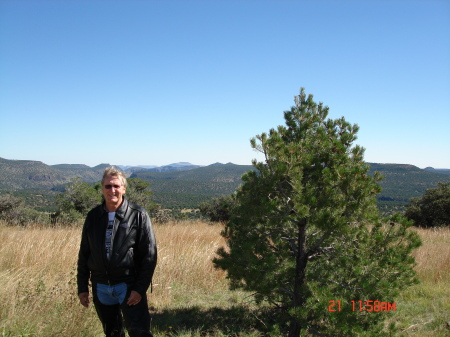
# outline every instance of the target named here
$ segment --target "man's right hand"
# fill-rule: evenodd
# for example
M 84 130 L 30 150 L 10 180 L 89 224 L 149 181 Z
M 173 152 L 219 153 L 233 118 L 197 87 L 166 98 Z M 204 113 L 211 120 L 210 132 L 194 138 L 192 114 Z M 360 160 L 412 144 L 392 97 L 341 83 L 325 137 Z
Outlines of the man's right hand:
M 83 292 L 78 295 L 79 297 L 80 302 L 83 306 L 87 308 L 89 305 L 89 293 L 87 292 Z

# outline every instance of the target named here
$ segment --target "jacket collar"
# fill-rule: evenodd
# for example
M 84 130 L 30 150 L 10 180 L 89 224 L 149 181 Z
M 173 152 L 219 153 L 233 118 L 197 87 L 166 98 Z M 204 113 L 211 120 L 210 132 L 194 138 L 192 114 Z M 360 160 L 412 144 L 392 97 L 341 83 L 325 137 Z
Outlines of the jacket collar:
M 121 205 L 116 211 L 116 216 L 119 216 L 120 218 L 124 218 L 126 211 L 128 207 L 128 200 L 127 200 L 124 195 L 123 200 L 123 201 Z M 103 202 L 101 208 L 101 212 L 102 216 L 103 214 L 108 212 L 106 208 L 105 202 Z

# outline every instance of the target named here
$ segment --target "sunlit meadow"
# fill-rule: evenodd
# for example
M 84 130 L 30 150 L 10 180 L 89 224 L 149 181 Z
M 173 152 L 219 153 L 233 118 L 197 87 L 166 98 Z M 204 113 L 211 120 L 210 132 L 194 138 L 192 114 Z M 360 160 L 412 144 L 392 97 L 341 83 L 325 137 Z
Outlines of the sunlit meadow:
M 221 224 L 212 225 L 201 221 L 184 221 L 155 226 L 159 252 L 159 259 L 154 279 L 153 292 L 148 294 L 152 315 L 152 331 L 156 337 L 169 336 L 214 337 L 233 336 L 250 337 L 263 336 L 257 328 L 270 323 L 262 321 L 251 299 L 250 294 L 228 290 L 225 272 L 215 269 L 211 261 L 217 249 L 226 243 L 220 235 Z M 103 335 L 93 307 L 86 309 L 79 304 L 76 292 L 76 262 L 81 229 L 77 227 L 61 228 L 30 227 L 26 228 L 12 227 L 0 223 L 0 297 L 2 301 L 0 308 L 0 336 L 42 336 L 99 337 Z M 450 294 L 449 289 L 450 269 L 450 228 L 438 229 L 417 229 L 424 243 L 414 254 L 417 260 L 417 270 L 421 283 L 406 290 L 397 300 L 397 311 L 388 319 L 399 327 L 399 336 L 448 336 L 450 331 Z

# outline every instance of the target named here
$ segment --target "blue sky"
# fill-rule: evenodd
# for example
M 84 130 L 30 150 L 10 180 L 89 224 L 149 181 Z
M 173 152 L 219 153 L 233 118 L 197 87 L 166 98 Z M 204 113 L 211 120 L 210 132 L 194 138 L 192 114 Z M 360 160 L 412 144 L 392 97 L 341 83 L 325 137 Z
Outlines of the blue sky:
M 251 164 L 253 158 L 262 159 L 250 146 L 249 139 L 284 123 L 283 112 L 291 107 L 301 87 L 330 108 L 329 118 L 344 118 L 360 126 L 357 143 L 366 149 L 365 160 L 369 162 L 413 164 L 419 167 L 450 168 L 450 0 L 312 0 L 308 1 L 266 0 L 202 0 L 84 1 L 80 0 L 46 1 L 0 0 L 0 158 L 38 160 L 50 165 L 62 163 L 96 165 L 103 163 L 130 165 L 162 165 L 184 161 L 200 165 L 215 163 Z

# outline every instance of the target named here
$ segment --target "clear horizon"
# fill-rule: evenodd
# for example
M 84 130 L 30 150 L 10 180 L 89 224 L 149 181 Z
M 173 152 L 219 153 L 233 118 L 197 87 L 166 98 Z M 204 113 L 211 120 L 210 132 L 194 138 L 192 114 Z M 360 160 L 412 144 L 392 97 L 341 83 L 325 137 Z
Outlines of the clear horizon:
M 208 1 L 197 0 L 145 1 L 67 0 L 5 0 L 0 3 L 0 156 L 8 159 L 35 160 L 51 165 L 66 163 L 83 163 L 92 167 L 102 163 L 146 164 L 160 166 L 182 161 L 202 166 L 217 162 L 250 165 L 253 158 L 263 160 L 250 146 L 250 139 L 284 123 L 283 112 L 290 109 L 301 87 L 317 101 L 329 106 L 329 118 L 335 119 L 344 116 L 347 121 L 360 127 L 356 144 L 365 148 L 365 162 L 410 164 L 418 167 L 450 168 L 450 1 L 439 0 L 389 1 L 322 0 Z
M 205 165 L 203 164 L 199 164 L 188 162 L 175 162 L 161 165 L 145 164 L 129 165 L 125 164 L 109 163 L 99 163 L 95 165 L 90 165 L 82 163 L 67 163 L 69 162 L 50 164 L 46 163 L 40 160 L 30 160 L 33 161 L 41 162 L 48 166 L 61 165 L 85 165 L 91 167 L 91 168 L 100 165 L 104 164 L 113 165 L 119 167 L 135 167 L 148 168 L 152 167 L 154 168 L 159 167 L 170 166 L 178 164 L 186 164 L 198 166 L 208 166 L 219 163 L 220 164 L 227 164 L 229 163 L 237 165 L 253 165 L 251 164 L 239 164 L 231 162 L 218 162 L 210 163 Z M 406 163 L 400 163 L 394 162 L 390 163 L 372 162 L 364 161 L 370 163 L 377 164 L 408 165 L 412 165 L 418 167 L 418 166 L 412 164 Z M 439 167 L 427 166 L 418 168 L 423 169 L 430 167 L 434 169 L 439 169 L 450 170 L 450 167 Z M 1 156 L 0 157 L 1 158 L 9 160 L 22 160 L 26 161 L 31 159 L 15 159 L 5 158 Z

